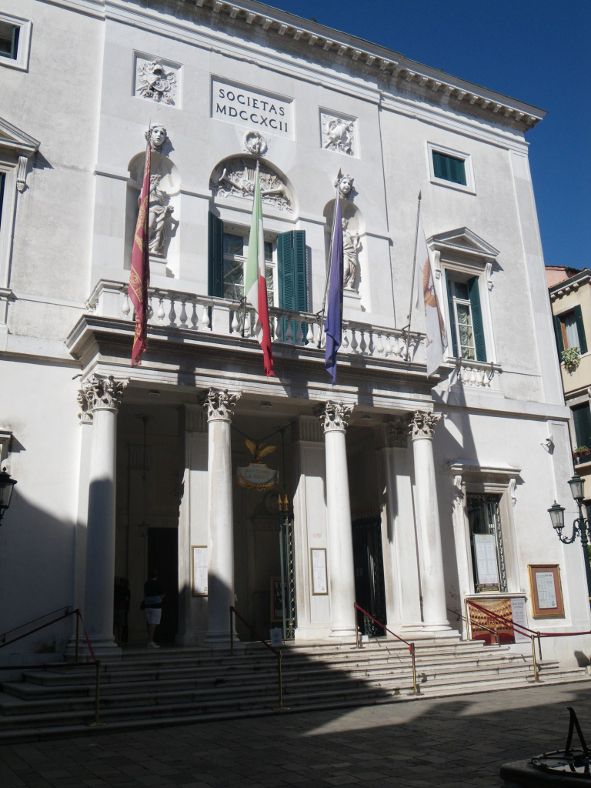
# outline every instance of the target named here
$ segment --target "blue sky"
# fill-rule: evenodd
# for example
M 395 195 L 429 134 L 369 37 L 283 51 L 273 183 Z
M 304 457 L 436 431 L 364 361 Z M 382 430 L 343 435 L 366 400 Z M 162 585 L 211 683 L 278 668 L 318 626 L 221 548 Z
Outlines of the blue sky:
M 546 264 L 591 267 L 591 249 L 588 239 L 591 220 L 591 102 L 589 94 L 591 23 L 591 0 L 415 0 L 270 0 L 273 6 L 386 46 L 408 57 L 542 108 L 549 114 L 526 137 L 530 144 L 530 160 Z

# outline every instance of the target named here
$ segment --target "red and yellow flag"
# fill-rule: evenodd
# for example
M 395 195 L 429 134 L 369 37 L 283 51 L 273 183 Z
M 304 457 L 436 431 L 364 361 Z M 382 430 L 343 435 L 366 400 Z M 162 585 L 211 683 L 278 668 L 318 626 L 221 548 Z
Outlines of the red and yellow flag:
M 149 140 L 146 149 L 145 163 L 142 186 L 139 201 L 139 210 L 135 230 L 131 258 L 131 265 L 128 294 L 135 310 L 135 331 L 131 357 L 131 366 L 138 366 L 141 362 L 141 357 L 146 348 L 147 340 L 148 292 L 150 272 L 149 267 L 149 229 L 148 225 L 149 211 L 149 201 L 151 166 L 151 150 Z

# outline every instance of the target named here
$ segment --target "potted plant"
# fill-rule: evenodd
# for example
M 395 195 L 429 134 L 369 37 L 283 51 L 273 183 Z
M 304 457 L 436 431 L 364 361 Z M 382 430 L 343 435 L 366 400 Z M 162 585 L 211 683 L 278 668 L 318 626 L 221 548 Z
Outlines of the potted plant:
M 564 349 L 561 353 L 561 360 L 564 365 L 566 370 L 570 373 L 575 372 L 580 363 L 581 358 L 580 349 L 576 346 L 575 346 Z
M 574 459 L 575 463 L 580 463 L 586 460 L 591 454 L 591 450 L 587 445 L 582 445 L 575 448 L 573 453 L 574 455 Z

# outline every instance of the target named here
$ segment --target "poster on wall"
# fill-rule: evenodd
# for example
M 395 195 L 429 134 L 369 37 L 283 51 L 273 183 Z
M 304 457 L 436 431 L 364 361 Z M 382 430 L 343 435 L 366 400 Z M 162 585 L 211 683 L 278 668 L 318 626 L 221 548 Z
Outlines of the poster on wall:
M 529 565 L 530 585 L 531 589 L 533 618 L 563 618 L 565 613 L 561 586 L 560 571 L 559 565 L 553 564 L 545 565 Z
M 466 599 L 467 614 L 470 623 L 471 639 L 476 640 L 482 640 L 489 644 L 521 642 L 525 637 L 514 629 L 511 623 L 527 625 L 527 620 L 524 597 L 499 596 L 494 598 L 475 597 L 471 599 Z M 504 621 L 493 616 L 501 617 Z M 488 610 L 493 615 L 489 615 Z
M 493 587 L 498 589 L 499 585 L 499 577 L 497 561 L 497 554 L 496 537 L 492 534 L 474 534 L 474 542 L 478 583 L 479 587 Z
M 312 591 L 313 595 L 328 595 L 328 590 L 326 552 L 326 548 L 311 548 L 311 555 L 312 579 Z

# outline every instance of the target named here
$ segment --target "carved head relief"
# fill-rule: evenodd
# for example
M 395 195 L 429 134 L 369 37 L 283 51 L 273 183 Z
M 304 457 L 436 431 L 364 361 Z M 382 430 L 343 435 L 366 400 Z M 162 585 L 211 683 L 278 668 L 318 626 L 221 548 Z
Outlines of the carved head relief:
M 161 125 L 153 125 L 145 134 L 147 140 L 150 142 L 150 146 L 153 151 L 160 151 L 167 138 L 167 132 L 165 127 Z
M 254 156 L 260 156 L 265 154 L 268 148 L 267 143 L 263 135 L 256 131 L 250 131 L 245 134 L 244 139 L 244 149 Z
M 337 178 L 334 184 L 342 198 L 348 199 L 352 197 L 354 192 L 354 179 L 352 175 L 344 174 L 339 170 Z

